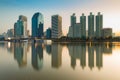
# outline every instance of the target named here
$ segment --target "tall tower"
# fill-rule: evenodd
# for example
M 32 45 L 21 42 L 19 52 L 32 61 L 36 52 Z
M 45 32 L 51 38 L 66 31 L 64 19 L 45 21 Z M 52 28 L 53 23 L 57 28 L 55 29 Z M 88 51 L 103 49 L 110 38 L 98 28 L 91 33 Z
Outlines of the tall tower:
M 38 12 L 39 13 L 35 13 L 32 18 L 32 37 L 40 37 L 40 39 L 43 35 L 43 29 L 44 23 L 44 19 L 42 14 Z
M 96 38 L 98 38 L 102 37 L 102 33 L 103 23 L 103 15 L 99 14 L 101 13 L 99 11 L 98 14 L 96 17 Z
M 60 38 L 62 35 L 62 17 L 58 15 L 53 15 L 52 18 L 52 38 Z
M 17 21 L 14 25 L 14 31 L 15 37 L 25 37 L 23 38 L 27 37 L 27 17 L 26 16 L 20 15 L 18 20 Z
M 76 17 L 74 12 L 73 15 L 71 17 L 71 27 L 75 27 L 74 26 L 76 23 Z
M 94 15 L 92 13 L 92 11 L 88 17 L 88 38 L 90 39 L 94 38 Z
M 84 14 L 84 12 L 80 18 L 81 26 L 82 31 L 81 29 L 82 33 L 81 31 L 82 35 L 81 33 L 82 38 L 86 38 L 86 16 Z

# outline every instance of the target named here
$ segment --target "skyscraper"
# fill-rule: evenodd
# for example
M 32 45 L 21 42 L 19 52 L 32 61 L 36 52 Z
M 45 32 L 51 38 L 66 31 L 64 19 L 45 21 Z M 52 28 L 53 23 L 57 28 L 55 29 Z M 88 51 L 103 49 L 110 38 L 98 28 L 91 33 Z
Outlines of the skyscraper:
M 88 17 L 88 38 L 90 39 L 94 38 L 94 15 L 92 13 L 92 11 Z
M 70 19 L 71 23 L 71 24 L 69 28 L 68 37 L 74 37 L 75 33 L 74 35 L 74 27 L 76 23 L 76 17 L 74 12 L 72 16 L 71 17 L 71 21 Z
M 52 38 L 60 38 L 62 35 L 62 17 L 58 15 L 53 15 L 52 18 Z
M 82 32 L 81 31 L 82 35 L 81 33 L 82 38 L 86 38 L 86 16 L 84 14 L 84 12 L 80 18 L 80 20 Z
M 27 37 L 27 17 L 22 15 L 20 15 L 18 20 L 17 21 L 14 25 L 14 36 L 16 37 L 20 37 L 18 38 L 23 37 L 25 37 L 23 38 Z
M 96 17 L 96 38 L 101 38 L 102 37 L 102 33 L 103 23 L 103 15 L 99 14 L 101 13 L 99 11 L 98 14 Z
M 46 38 L 50 39 L 51 37 L 51 28 L 48 28 L 46 32 Z
M 40 37 L 40 39 L 43 35 L 43 29 L 44 23 L 44 19 L 42 14 L 38 12 L 39 13 L 35 13 L 32 18 L 32 37 Z
M 74 12 L 73 15 L 71 17 L 71 27 L 75 27 L 74 26 L 76 23 L 76 17 Z

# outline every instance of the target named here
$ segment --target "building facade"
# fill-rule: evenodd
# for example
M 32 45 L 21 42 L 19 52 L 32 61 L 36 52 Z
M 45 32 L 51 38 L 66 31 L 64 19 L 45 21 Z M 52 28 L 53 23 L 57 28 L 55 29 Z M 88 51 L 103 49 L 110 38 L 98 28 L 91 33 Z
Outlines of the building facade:
M 89 39 L 93 39 L 94 37 L 94 16 L 91 12 L 90 15 L 88 17 L 88 37 Z
M 14 25 L 14 37 L 24 38 L 27 37 L 27 17 L 22 15 L 20 15 L 18 20 L 17 21 Z
M 112 37 L 112 28 L 103 28 L 102 31 L 102 38 L 108 38 Z
M 46 38 L 49 39 L 51 38 L 51 28 L 48 28 L 46 31 Z
M 80 18 L 81 28 L 82 29 L 81 32 L 81 36 L 82 38 L 86 38 L 86 15 L 85 17 L 84 12 Z
M 53 15 L 52 18 L 51 22 L 52 20 L 52 38 L 60 38 L 62 35 L 62 17 L 58 15 Z
M 71 27 L 75 27 L 74 26 L 76 23 L 76 17 L 74 12 L 73 15 L 71 17 Z
M 9 29 L 7 32 L 8 37 L 13 38 L 14 36 L 14 29 Z
M 35 13 L 32 18 L 32 37 L 40 37 L 40 39 L 43 35 L 44 22 L 44 18 L 42 14 L 38 12 L 39 13 Z
M 98 14 L 96 17 L 96 38 L 101 38 L 102 37 L 102 33 L 103 23 L 103 15 L 99 14 L 101 13 L 99 11 Z
M 72 38 L 82 38 L 82 28 L 80 23 L 76 23 L 73 28 L 74 32 L 73 30 L 74 34 L 74 37 Z

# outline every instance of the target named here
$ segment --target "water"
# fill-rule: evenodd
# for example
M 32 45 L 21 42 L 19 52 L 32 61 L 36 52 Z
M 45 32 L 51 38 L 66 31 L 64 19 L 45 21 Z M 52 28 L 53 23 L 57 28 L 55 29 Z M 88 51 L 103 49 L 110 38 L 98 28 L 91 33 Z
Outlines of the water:
M 0 80 L 47 80 L 120 80 L 120 43 L 60 43 L 55 43 L 49 44 L 39 43 L 33 44 L 35 43 L 26 43 L 28 42 L 22 43 L 15 43 L 5 42 L 1 42 L 0 45 Z

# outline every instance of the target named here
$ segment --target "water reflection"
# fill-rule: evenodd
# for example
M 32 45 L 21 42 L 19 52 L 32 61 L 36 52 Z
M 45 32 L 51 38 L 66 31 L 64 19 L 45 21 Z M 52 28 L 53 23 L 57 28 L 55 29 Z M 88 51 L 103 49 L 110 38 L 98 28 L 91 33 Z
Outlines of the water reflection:
M 19 67 L 26 67 L 27 65 L 27 53 L 28 55 L 31 51 L 31 65 L 33 68 L 34 69 L 39 71 L 39 70 L 43 69 L 43 63 L 44 65 L 45 61 L 43 61 L 43 56 L 44 56 L 46 60 L 46 58 L 45 54 L 43 53 L 44 51 L 44 46 L 47 54 L 46 55 L 49 55 L 51 58 L 51 67 L 56 69 L 61 68 L 62 64 L 62 54 L 66 53 L 63 51 L 62 51 L 64 46 L 66 46 L 68 49 L 69 56 L 66 56 L 63 58 L 68 57 L 70 58 L 70 65 L 72 69 L 76 69 L 77 61 L 77 60 L 81 61 L 79 63 L 80 66 L 84 71 L 85 67 L 89 67 L 90 70 L 92 70 L 96 67 L 97 67 L 99 71 L 104 65 L 103 64 L 103 55 L 106 54 L 112 54 L 112 43 L 74 43 L 60 44 L 56 43 L 48 44 L 49 45 L 42 43 L 11 43 L 5 42 L 7 43 L 0 43 L 0 48 L 4 48 L 7 49 L 8 52 L 13 53 L 15 61 L 17 61 Z M 30 48 L 31 46 L 31 50 Z
M 50 56 L 51 52 L 51 45 L 47 44 L 49 45 L 46 45 L 46 51 Z
M 94 69 L 94 46 L 90 44 L 88 46 L 88 65 L 91 70 L 92 70 L 93 67 Z
M 39 70 L 43 68 L 43 48 L 41 43 L 33 43 L 32 46 L 32 65 L 34 69 Z
M 86 65 L 86 44 L 84 43 L 80 44 L 76 43 L 73 44 L 68 44 L 69 56 L 70 54 L 71 60 L 71 66 L 74 70 L 75 69 L 76 63 L 76 59 L 79 59 L 81 61 L 80 64 L 82 66 L 83 70 Z
M 62 46 L 59 44 L 54 43 L 53 45 L 52 43 L 52 67 L 55 68 L 59 68 L 62 64 Z
M 17 61 L 19 65 L 19 67 L 23 67 L 27 65 L 27 44 L 25 43 L 20 43 L 22 44 L 18 43 L 14 43 L 14 59 L 17 60 Z M 11 45 L 11 47 L 12 47 L 12 46 Z

